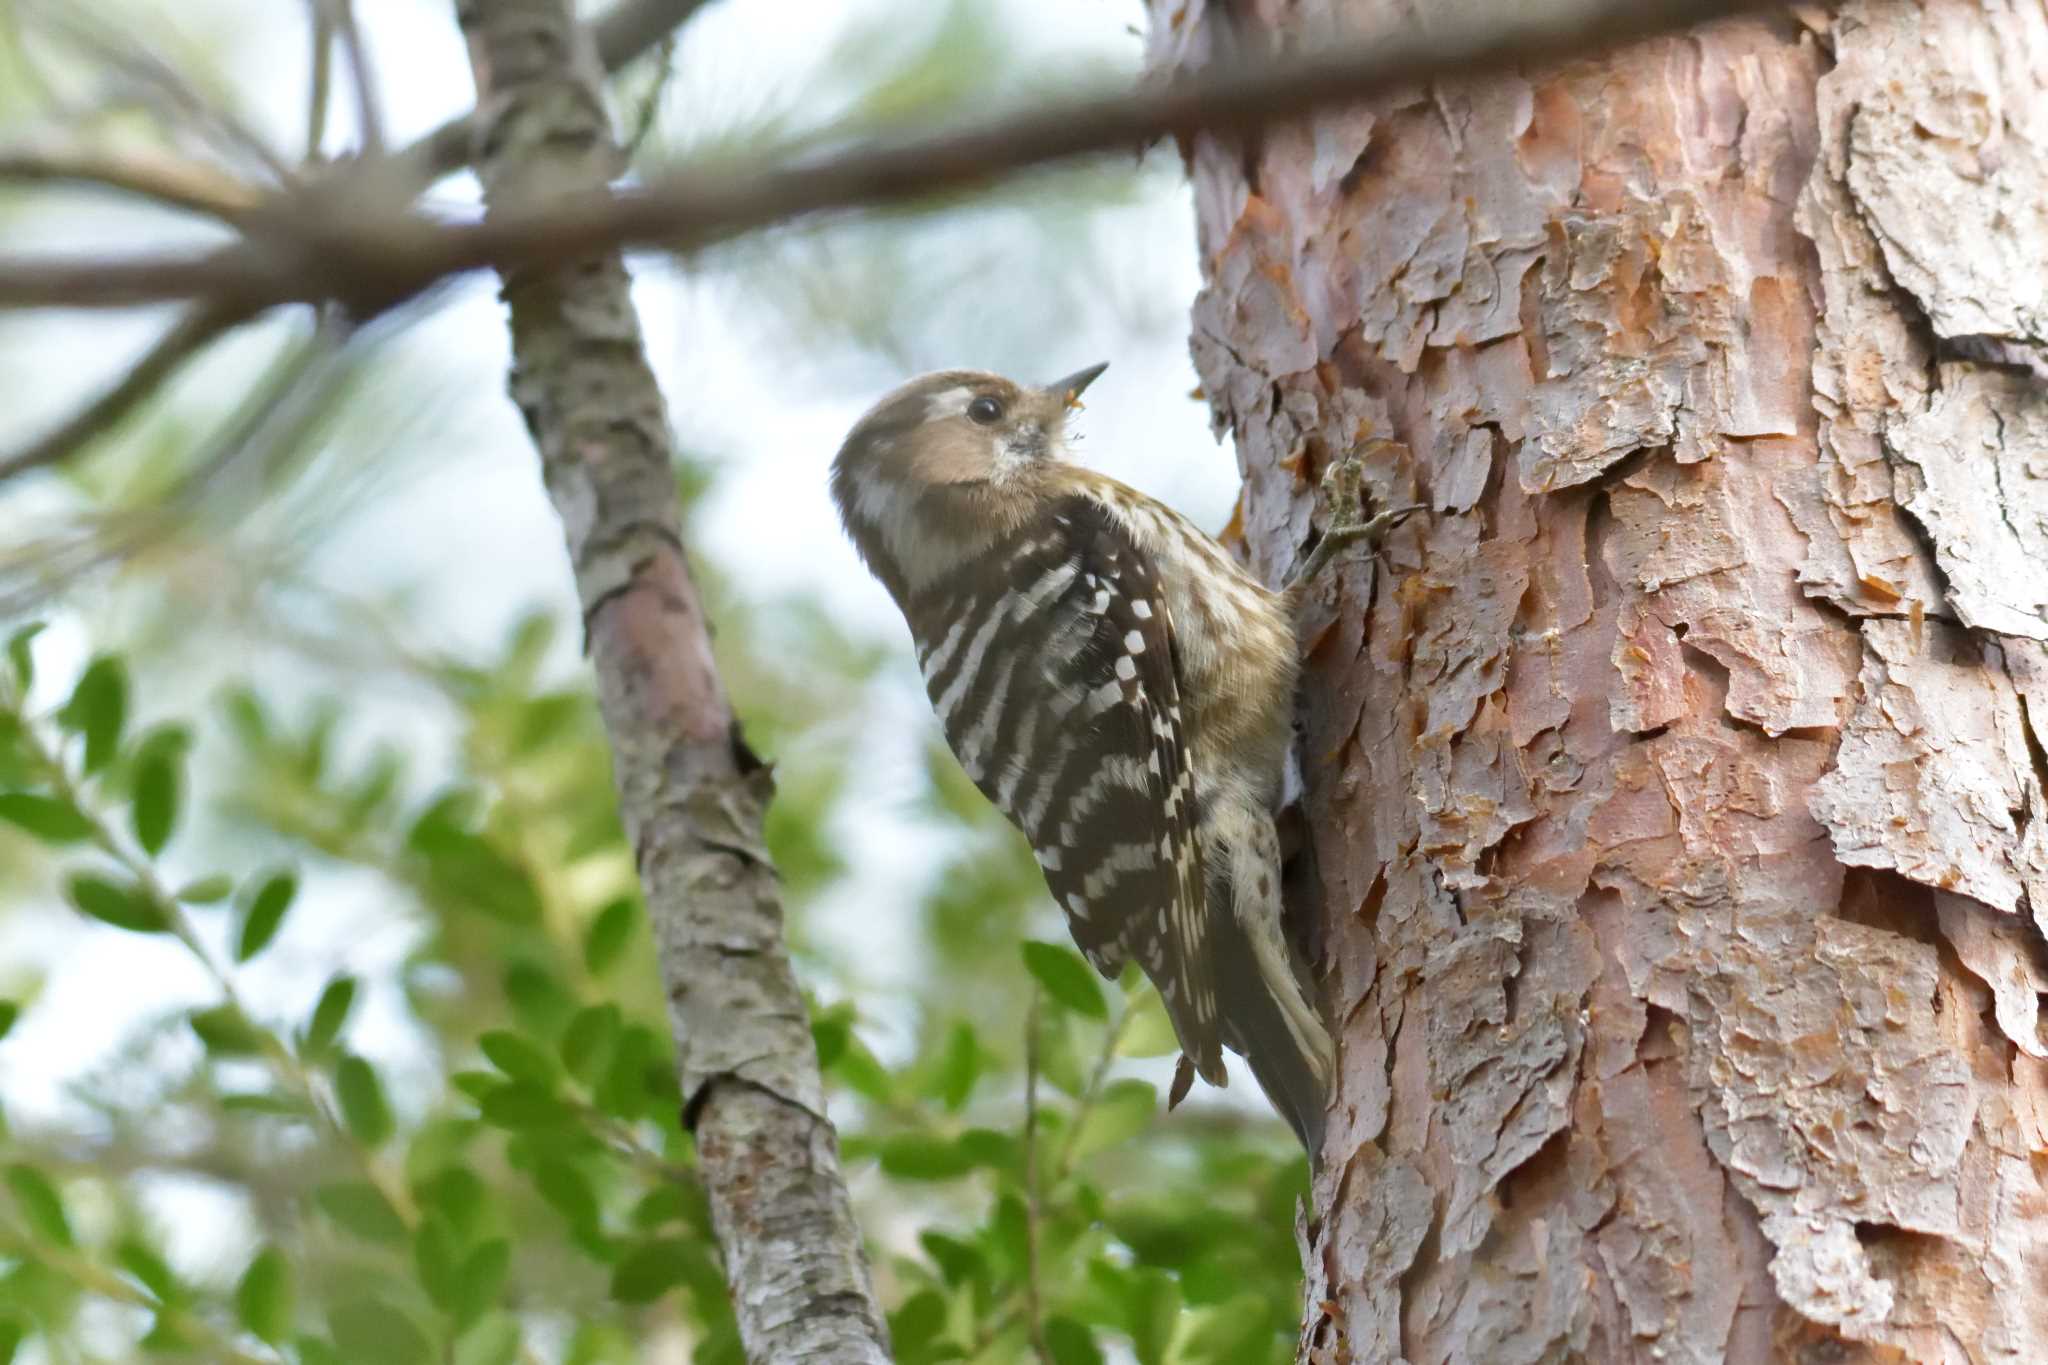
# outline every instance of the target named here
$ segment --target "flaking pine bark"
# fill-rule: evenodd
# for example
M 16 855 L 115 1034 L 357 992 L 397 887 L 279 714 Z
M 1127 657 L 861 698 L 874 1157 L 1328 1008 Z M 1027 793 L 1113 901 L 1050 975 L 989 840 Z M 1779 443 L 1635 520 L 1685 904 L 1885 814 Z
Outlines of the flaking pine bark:
M 1357 453 L 1380 500 L 1432 506 L 1337 580 L 1305 646 L 1304 803 L 1318 881 L 1305 896 L 1342 1073 L 1306 1228 L 1305 1361 L 2036 1361 L 2048 1359 L 2048 1046 L 2038 1007 L 2048 983 L 2048 743 L 2048 14 L 2038 0 L 1889 2 L 1794 8 L 1553 68 L 1410 91 L 1243 142 L 1200 136 L 1187 143 L 1205 274 L 1191 341 L 1208 400 L 1244 464 L 1243 545 L 1266 582 L 1281 581 L 1314 538 L 1316 480 L 1330 459 Z M 1404 17 L 1408 4 L 1156 0 L 1151 65 L 1179 72 Z

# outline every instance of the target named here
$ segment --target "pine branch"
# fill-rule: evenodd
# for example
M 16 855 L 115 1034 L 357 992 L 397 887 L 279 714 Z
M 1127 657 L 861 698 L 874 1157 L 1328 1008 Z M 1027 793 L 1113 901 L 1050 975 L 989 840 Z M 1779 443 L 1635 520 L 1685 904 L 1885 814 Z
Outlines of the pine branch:
M 600 252 L 503 273 L 515 357 L 510 390 L 525 416 L 568 539 L 624 820 L 636 854 L 675 1036 L 684 1106 L 747 1357 L 759 1361 L 825 1360 L 884 1365 L 890 1354 L 829 1120 L 807 1011 L 783 945 L 781 889 L 761 839 L 770 776 L 746 750 L 712 658 L 703 605 L 684 558 L 666 412 L 645 352 L 621 257 Z M 460 7 L 482 106 L 493 111 L 477 169 L 491 216 L 520 212 L 523 205 L 602 190 L 619 154 L 567 0 L 470 0 Z
M 1784 0 L 1561 0 L 1543 6 L 1505 6 L 1336 44 L 1318 53 L 1218 67 L 1174 82 L 1064 101 L 895 141 L 867 143 L 832 155 L 795 158 L 752 174 L 687 169 L 658 178 L 642 189 L 607 192 L 599 178 L 571 200 L 498 212 L 480 223 L 434 222 L 414 214 L 390 189 L 402 179 L 387 161 L 358 167 L 373 206 L 344 216 L 330 211 L 346 182 L 320 186 L 318 212 L 287 199 L 262 236 L 208 252 L 114 257 L 0 257 L 0 307 L 124 307 L 199 297 L 248 313 L 283 304 L 332 301 L 361 318 L 383 311 L 454 275 L 485 268 L 507 271 L 590 253 L 650 247 L 683 253 L 757 229 L 837 210 L 900 205 L 946 192 L 978 189 L 1021 170 L 1203 133 L 1248 133 L 1392 89 L 1598 53 L 1615 45 L 1731 16 L 1782 10 Z

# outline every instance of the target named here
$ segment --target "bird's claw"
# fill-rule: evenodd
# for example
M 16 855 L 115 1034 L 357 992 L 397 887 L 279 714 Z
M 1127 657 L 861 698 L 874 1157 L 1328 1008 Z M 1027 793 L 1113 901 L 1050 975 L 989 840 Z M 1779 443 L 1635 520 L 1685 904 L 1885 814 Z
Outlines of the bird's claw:
M 1333 463 L 1323 478 L 1322 489 L 1330 521 L 1294 580 L 1303 585 L 1315 579 L 1340 552 L 1362 542 L 1376 549 L 1387 533 L 1410 515 L 1427 509 L 1424 504 L 1406 504 L 1388 508 L 1369 518 L 1359 519 L 1358 511 L 1362 504 L 1362 466 L 1355 458 L 1346 458 Z

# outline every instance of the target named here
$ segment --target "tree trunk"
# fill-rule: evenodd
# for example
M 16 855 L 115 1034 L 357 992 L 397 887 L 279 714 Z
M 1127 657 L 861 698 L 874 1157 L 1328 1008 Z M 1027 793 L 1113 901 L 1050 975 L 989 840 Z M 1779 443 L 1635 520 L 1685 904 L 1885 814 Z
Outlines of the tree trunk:
M 1428 502 L 1381 554 L 1335 573 L 1306 646 L 1304 802 L 1320 886 L 1307 898 L 1343 1068 L 1308 1225 L 1304 1361 L 2048 1360 L 2048 1048 L 2037 993 L 2048 988 L 2048 735 L 2048 408 L 2048 16 L 2039 0 L 1801 7 L 1542 71 L 1409 92 L 1242 143 L 1202 136 L 1189 145 L 1207 286 L 1194 308 L 1193 351 L 1218 423 L 1234 432 L 1247 483 L 1240 518 L 1252 563 L 1277 582 L 1312 540 L 1317 478 L 1331 458 L 1356 453 L 1379 500 Z M 1153 65 L 1184 70 L 1450 4 L 1159 0 Z

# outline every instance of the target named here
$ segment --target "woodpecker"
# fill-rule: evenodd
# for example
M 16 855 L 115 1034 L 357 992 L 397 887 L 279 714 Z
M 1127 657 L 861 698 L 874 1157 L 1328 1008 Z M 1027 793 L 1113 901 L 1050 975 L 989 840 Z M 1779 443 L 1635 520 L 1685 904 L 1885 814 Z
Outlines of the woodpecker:
M 955 369 L 919 376 L 886 395 L 853 427 L 832 464 L 831 489 L 849 537 L 907 619 L 930 698 L 952 752 L 981 792 L 1025 835 L 1081 952 L 1108 978 L 1134 958 L 1159 990 L 1183 1051 L 1182 1067 L 1223 1086 L 1222 1047 L 1244 1056 L 1265 1092 L 1313 1156 L 1320 1148 L 1334 1050 L 1299 956 L 1283 932 L 1279 845 L 1273 815 L 1289 745 L 1298 666 L 1293 614 L 1300 587 L 1344 544 L 1377 538 L 1406 507 L 1362 523 L 1338 516 L 1292 587 L 1272 592 L 1189 520 L 1139 491 L 1068 460 L 1066 419 L 1103 364 L 1036 388 L 989 373 Z

